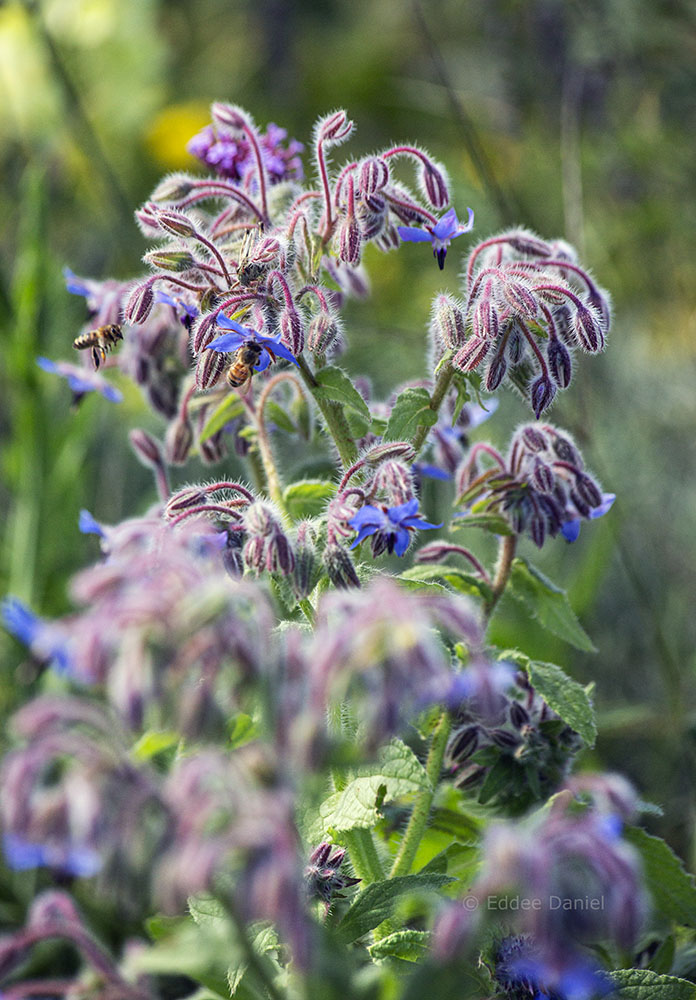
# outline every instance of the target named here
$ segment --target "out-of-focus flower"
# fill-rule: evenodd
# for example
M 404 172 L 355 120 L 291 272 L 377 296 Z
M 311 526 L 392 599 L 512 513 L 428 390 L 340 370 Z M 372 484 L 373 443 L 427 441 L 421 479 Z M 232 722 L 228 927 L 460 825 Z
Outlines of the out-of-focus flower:
M 39 357 L 36 362 L 42 369 L 66 379 L 70 388 L 73 392 L 76 404 L 87 393 L 95 391 L 111 402 L 121 402 L 123 398 L 122 393 L 97 372 L 63 361 L 53 361 L 44 357 Z
M 358 884 L 362 880 L 340 873 L 340 869 L 345 857 L 346 849 L 323 841 L 311 854 L 304 875 L 307 885 L 307 890 L 310 896 L 320 899 L 325 904 L 325 911 L 328 915 L 332 898 L 341 898 L 339 894 L 342 889 Z
M 27 646 L 34 657 L 41 662 L 52 662 L 59 672 L 68 672 L 70 664 L 70 659 L 68 651 L 69 631 L 63 623 L 47 621 L 37 616 L 20 599 L 8 597 L 3 600 L 1 610 L 3 622 L 8 631 Z
M 219 125 L 207 125 L 188 142 L 188 151 L 208 166 L 218 175 L 236 182 L 243 182 L 247 175 L 255 166 L 252 146 L 246 139 Z M 302 162 L 299 155 L 304 149 L 303 144 L 293 139 L 287 141 L 287 130 L 269 122 L 266 132 L 259 135 L 259 145 L 271 184 L 289 180 L 301 181 L 303 177 Z
M 471 230 L 474 224 L 474 212 L 468 207 L 468 220 L 466 224 L 459 223 L 455 209 L 451 208 L 436 224 L 422 228 L 407 226 L 397 226 L 398 233 L 403 241 L 424 242 L 430 242 L 440 269 L 443 269 L 447 250 L 450 245 L 451 240 Z
M 347 523 L 359 533 L 350 547 L 354 548 L 369 536 L 373 536 L 372 549 L 374 557 L 386 550 L 390 553 L 395 552 L 397 556 L 403 556 L 408 548 L 412 531 L 432 529 L 443 527 L 425 521 L 418 512 L 418 498 L 413 498 L 405 503 L 392 507 L 364 505 Z

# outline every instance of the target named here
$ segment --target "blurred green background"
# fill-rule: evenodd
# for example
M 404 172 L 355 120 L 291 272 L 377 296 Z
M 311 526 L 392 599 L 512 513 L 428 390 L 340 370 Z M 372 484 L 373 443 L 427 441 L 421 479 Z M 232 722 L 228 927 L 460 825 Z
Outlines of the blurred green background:
M 131 217 L 163 171 L 194 168 L 185 143 L 207 120 L 211 100 L 230 100 L 247 107 L 261 126 L 273 120 L 307 143 L 316 116 L 343 105 L 359 126 L 346 154 L 367 152 L 397 140 L 418 141 L 449 166 L 460 215 L 468 204 L 476 210 L 475 240 L 516 223 L 571 241 L 614 299 L 615 320 L 606 355 L 580 359 L 571 389 L 554 405 L 549 418 L 574 432 L 590 467 L 619 498 L 610 516 L 585 528 L 575 546 L 556 539 L 538 556 L 525 541 L 523 551 L 564 587 L 600 653 L 579 654 L 541 632 L 511 604 L 503 606 L 494 632 L 497 640 L 559 663 L 582 682 L 595 681 L 602 736 L 587 764 L 622 770 L 665 814 L 652 823 L 693 866 L 696 586 L 696 389 L 696 4 L 683 0 L 353 0 L 43 0 L 0 3 L 0 328 L 2 332 L 2 591 L 14 593 L 48 616 L 68 609 L 67 578 L 96 554 L 94 540 L 77 534 L 77 512 L 85 506 L 107 523 L 144 510 L 154 498 L 150 479 L 128 450 L 125 430 L 141 424 L 162 431 L 132 389 L 119 409 L 92 397 L 72 413 L 67 386 L 36 368 L 36 355 L 65 359 L 84 316 L 84 302 L 64 291 L 61 268 L 100 278 L 136 275 L 145 245 Z M 397 254 L 367 256 L 374 290 L 370 301 L 350 305 L 347 368 L 370 373 L 378 399 L 403 380 L 422 377 L 426 323 L 433 294 L 443 288 L 456 292 L 466 249 L 459 240 L 442 275 L 422 248 L 406 244 Z M 31 676 L 20 647 L 2 633 L 1 714 L 23 697 Z M 518 398 L 505 392 L 499 414 L 480 430 L 504 448 L 511 429 L 530 415 Z

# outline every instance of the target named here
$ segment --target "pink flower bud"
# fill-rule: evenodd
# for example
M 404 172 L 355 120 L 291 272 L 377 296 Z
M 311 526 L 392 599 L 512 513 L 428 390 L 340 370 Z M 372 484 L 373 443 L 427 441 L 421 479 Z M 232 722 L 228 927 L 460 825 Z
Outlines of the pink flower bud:
M 243 109 L 238 106 L 222 102 L 214 102 L 211 107 L 211 111 L 213 122 L 231 129 L 239 131 L 243 129 L 250 124 L 249 116 Z
M 452 360 L 453 366 L 465 372 L 475 370 L 478 366 L 485 358 L 488 353 L 490 346 L 489 342 L 473 335 L 458 352 L 454 356 Z
M 345 141 L 350 135 L 354 127 L 353 122 L 348 119 L 347 113 L 343 110 L 339 110 L 322 118 L 317 122 L 316 129 L 317 140 L 319 143 L 324 142 L 339 143 Z
M 424 163 L 420 176 L 420 183 L 431 205 L 437 210 L 442 210 L 449 202 L 449 194 L 446 176 L 443 168 L 432 161 Z
M 139 460 L 148 467 L 159 466 L 162 462 L 162 457 L 161 446 L 157 439 L 142 429 L 137 428 L 129 432 L 129 440 Z
M 150 313 L 154 303 L 154 295 L 152 289 L 152 278 L 136 285 L 131 292 L 127 301 L 124 311 L 124 317 L 127 323 L 134 325 L 142 324 L 146 320 Z
M 360 162 L 358 174 L 358 191 L 364 197 L 369 198 L 381 190 L 387 183 L 389 179 L 389 168 L 386 162 L 379 157 L 370 156 Z

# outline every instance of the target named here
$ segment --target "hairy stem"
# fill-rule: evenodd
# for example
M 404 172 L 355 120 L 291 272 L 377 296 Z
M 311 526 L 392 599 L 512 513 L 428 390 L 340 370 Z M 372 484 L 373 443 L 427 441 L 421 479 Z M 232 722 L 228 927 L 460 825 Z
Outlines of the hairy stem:
M 451 361 L 447 361 L 442 367 L 437 377 L 431 396 L 429 407 L 433 412 L 438 413 L 454 375 L 454 370 Z M 417 430 L 412 442 L 416 455 L 424 443 L 430 430 L 428 426 L 420 425 Z
M 345 468 L 349 467 L 357 460 L 357 449 L 342 409 L 336 402 L 319 397 L 316 393 L 318 385 L 313 373 L 301 355 L 297 359 L 302 378 L 313 397 L 324 419 L 328 431 L 338 451 L 342 463 Z
M 484 609 L 486 620 L 490 619 L 493 612 L 508 583 L 517 544 L 517 535 L 509 535 L 501 537 L 493 585 L 492 594 Z

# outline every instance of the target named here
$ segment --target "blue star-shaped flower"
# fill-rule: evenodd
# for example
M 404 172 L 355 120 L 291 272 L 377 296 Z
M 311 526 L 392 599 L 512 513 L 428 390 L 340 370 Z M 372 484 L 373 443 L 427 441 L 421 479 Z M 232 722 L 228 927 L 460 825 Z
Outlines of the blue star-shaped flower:
M 42 843 L 28 840 L 15 834 L 5 833 L 3 837 L 3 850 L 8 867 L 17 871 L 23 871 L 38 867 L 47 867 L 61 872 L 79 877 L 90 877 L 97 873 L 102 866 L 102 860 L 96 851 L 88 846 L 71 846 L 67 844 L 51 843 Z
M 221 335 L 207 345 L 207 349 L 225 353 L 234 352 L 246 342 L 251 340 L 259 344 L 264 350 L 258 364 L 254 366 L 256 371 L 262 371 L 266 369 L 272 360 L 276 360 L 276 355 L 290 361 L 299 367 L 298 363 L 290 351 L 280 341 L 280 337 L 274 338 L 261 336 L 255 331 L 240 324 L 220 313 L 216 320 L 217 325 L 233 332 Z
M 45 371 L 56 374 L 61 377 L 67 379 L 69 387 L 75 395 L 76 402 L 85 394 L 92 391 L 98 392 L 108 400 L 112 402 L 121 402 L 123 397 L 121 392 L 95 371 L 91 371 L 68 362 L 56 362 L 44 357 L 38 357 L 37 364 Z
M 71 662 L 67 647 L 67 638 L 65 632 L 59 626 L 36 615 L 30 608 L 17 598 L 8 595 L 0 606 L 0 616 L 6 629 L 29 648 L 31 652 L 39 661 L 52 663 L 58 673 L 70 674 Z
M 370 535 L 374 535 L 373 544 L 373 554 L 377 555 L 386 548 L 389 553 L 395 552 L 397 556 L 403 556 L 410 542 L 410 531 L 417 529 L 432 529 L 443 527 L 425 521 L 418 512 L 418 498 L 413 498 L 405 503 L 390 508 L 365 505 L 346 523 L 359 533 L 350 548 L 354 548 Z
M 573 542 L 577 540 L 580 532 L 580 527 L 581 515 L 574 513 L 561 525 L 561 533 L 568 542 Z M 602 516 L 607 513 L 612 506 L 617 496 L 612 493 L 604 493 L 601 504 L 593 509 L 589 515 L 590 519 L 595 519 Z
M 446 255 L 451 240 L 471 230 L 474 224 L 474 212 L 468 207 L 468 220 L 466 224 L 459 223 L 454 207 L 452 208 L 433 226 L 422 228 L 403 226 L 396 227 L 402 240 L 416 242 L 431 242 L 433 253 L 441 270 L 443 269 Z

